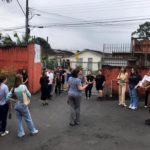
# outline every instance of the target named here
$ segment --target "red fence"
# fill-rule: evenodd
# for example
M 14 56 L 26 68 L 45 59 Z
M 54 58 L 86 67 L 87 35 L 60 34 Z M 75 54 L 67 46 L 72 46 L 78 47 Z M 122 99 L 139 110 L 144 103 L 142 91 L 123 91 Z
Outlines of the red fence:
M 36 50 L 35 51 L 35 46 L 34 44 L 30 44 L 26 47 L 21 47 L 7 48 L 0 48 L 0 69 L 10 72 L 18 72 L 18 70 L 25 69 L 26 69 L 28 73 L 29 83 L 29 88 L 32 93 L 33 93 L 37 92 L 40 88 L 39 82 L 41 75 L 41 69 L 42 65 L 41 62 L 36 63 L 34 62 L 35 58 L 35 54 Z

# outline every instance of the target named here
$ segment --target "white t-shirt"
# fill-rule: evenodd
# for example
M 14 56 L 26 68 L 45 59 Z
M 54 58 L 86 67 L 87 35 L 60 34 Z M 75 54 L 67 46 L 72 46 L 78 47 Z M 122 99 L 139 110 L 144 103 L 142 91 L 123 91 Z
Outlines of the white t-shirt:
M 54 75 L 51 71 L 50 74 L 48 71 L 47 74 L 49 80 L 49 84 L 52 84 L 53 83 Z
M 142 86 L 145 81 L 149 81 L 150 83 L 150 76 L 145 75 L 139 85 L 140 86 Z

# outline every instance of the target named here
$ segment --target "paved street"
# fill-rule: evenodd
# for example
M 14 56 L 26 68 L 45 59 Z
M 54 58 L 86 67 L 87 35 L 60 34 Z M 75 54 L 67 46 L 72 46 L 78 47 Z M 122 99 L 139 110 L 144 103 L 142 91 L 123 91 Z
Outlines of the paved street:
M 14 150 L 76 150 L 128 150 L 150 150 L 150 126 L 144 125 L 144 119 L 148 118 L 149 115 L 147 110 L 143 108 L 143 102 L 140 102 L 140 107 L 137 111 L 133 111 L 117 106 L 117 101 L 113 101 L 107 100 L 100 102 L 95 100 L 96 98 L 94 97 L 90 100 L 86 101 L 84 98 L 82 99 L 81 116 L 81 126 L 71 127 L 68 124 L 69 113 L 69 109 L 66 103 L 67 95 L 63 94 L 60 96 L 54 96 L 53 100 L 49 101 L 49 106 L 44 107 L 40 104 L 39 99 L 40 95 L 38 94 L 33 96 L 32 103 L 30 107 L 32 116 L 37 128 L 40 130 L 39 134 L 35 136 L 30 136 L 28 131 L 26 128 L 26 136 L 21 140 L 16 137 L 17 132 L 16 121 L 16 117 L 14 113 L 11 120 L 8 120 L 8 128 L 10 132 L 9 136 L 4 137 L 0 137 L 0 150 L 7 150 L 9 149 Z

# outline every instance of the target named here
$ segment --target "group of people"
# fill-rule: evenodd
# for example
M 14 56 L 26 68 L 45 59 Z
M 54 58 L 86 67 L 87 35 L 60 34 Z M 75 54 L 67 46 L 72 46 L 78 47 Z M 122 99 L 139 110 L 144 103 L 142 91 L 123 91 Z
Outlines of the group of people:
M 71 113 L 70 114 L 70 126 L 80 125 L 80 108 L 82 93 L 85 89 L 85 95 L 86 99 L 90 98 L 92 94 L 92 89 L 95 84 L 96 89 L 98 92 L 98 100 L 101 100 L 103 96 L 103 89 L 105 85 L 106 79 L 103 74 L 101 69 L 99 70 L 97 75 L 95 77 L 90 69 L 85 77 L 82 70 L 83 69 L 74 69 L 64 70 L 64 68 L 58 67 L 54 70 L 44 69 L 40 80 L 41 90 L 41 99 L 44 106 L 49 104 L 47 100 L 52 98 L 53 92 L 54 90 L 56 95 L 60 95 L 62 90 L 64 90 L 64 84 L 67 83 L 67 87 L 68 97 L 67 103 L 69 104 Z M 26 85 L 28 81 L 28 77 L 26 71 L 22 71 L 24 73 L 15 75 L 14 87 L 9 91 L 7 84 L 7 76 L 0 76 L 0 135 L 3 136 L 7 135 L 10 132 L 6 128 L 7 122 L 7 118 L 10 105 L 10 102 L 15 102 L 15 108 L 16 112 L 18 128 L 18 137 L 22 138 L 25 134 L 24 129 L 22 123 L 22 119 L 24 118 L 28 127 L 30 134 L 34 135 L 38 133 L 38 131 L 35 127 L 29 110 L 27 105 L 22 105 L 24 97 L 23 98 L 23 93 L 26 93 L 27 98 L 31 98 L 31 95 Z M 146 108 L 148 105 L 148 97 L 150 89 L 150 71 L 142 78 L 136 69 L 132 68 L 129 75 L 124 67 L 122 67 L 116 79 L 118 84 L 119 90 L 119 101 L 118 105 L 126 107 L 125 95 L 127 88 L 127 83 L 130 97 L 130 103 L 129 108 L 135 110 L 138 106 L 138 93 L 137 89 L 142 88 L 146 91 L 145 106 Z M 20 112 L 16 107 L 22 107 Z
M 28 89 L 24 82 L 23 75 L 21 74 L 17 74 L 15 77 L 14 85 L 12 89 L 9 92 L 9 89 L 6 83 L 7 83 L 7 77 L 5 76 L 1 76 L 0 79 L 0 136 L 4 136 L 10 133 L 9 132 L 7 129 L 6 131 L 7 121 L 8 112 L 10 108 L 12 103 L 14 102 L 15 104 L 14 108 L 16 111 L 17 122 L 18 128 L 18 137 L 20 138 L 24 137 L 25 133 L 23 126 L 23 119 L 24 119 L 26 123 L 30 133 L 30 135 L 34 135 L 38 133 L 38 131 L 35 127 L 29 110 L 28 107 L 28 105 L 24 105 L 23 102 L 24 96 L 23 98 L 23 93 L 25 93 L 28 98 L 31 99 L 31 94 Z M 27 82 L 27 79 L 26 80 Z
M 65 69 L 61 67 L 57 67 L 57 68 L 53 70 L 49 69 L 44 69 L 42 75 L 40 79 L 41 91 L 41 98 L 43 106 L 48 105 L 48 99 L 51 99 L 53 95 L 54 90 L 56 95 L 60 95 L 63 90 L 64 90 L 65 78 L 66 71 Z
M 127 105 L 126 106 L 125 96 L 127 88 L 127 83 L 128 85 L 128 87 L 130 99 L 130 104 L 128 108 L 134 110 L 138 108 L 138 103 L 139 99 L 138 94 L 138 89 L 144 89 L 145 91 L 145 106 L 143 107 L 147 108 L 148 106 L 148 97 L 150 89 L 150 71 L 148 71 L 146 75 L 145 75 L 142 80 L 142 76 L 139 74 L 137 69 L 136 68 L 132 68 L 129 75 L 124 67 L 122 67 L 118 76 L 117 77 L 117 81 L 119 88 L 119 105 L 126 107 Z M 148 84 L 145 84 L 146 83 Z
M 103 94 L 103 90 L 105 83 L 105 77 L 102 73 L 102 70 L 99 70 L 95 78 L 91 71 L 89 71 L 86 77 L 83 76 L 82 71 L 83 70 L 76 69 L 74 71 L 73 69 L 72 76 L 69 78 L 68 83 L 68 103 L 70 106 L 70 112 L 71 110 L 70 117 L 70 126 L 80 125 L 80 107 L 82 91 L 85 90 L 86 99 L 91 97 L 91 92 L 95 79 L 96 90 L 97 88 L 98 93 L 98 97 L 99 99 L 102 98 Z M 139 100 L 138 96 L 138 92 L 137 90 L 138 88 L 142 88 L 146 91 L 145 100 L 145 107 L 148 107 L 148 97 L 150 89 L 150 71 L 142 78 L 138 72 L 135 68 L 132 68 L 130 73 L 129 75 L 124 67 L 122 67 L 119 74 L 118 75 L 116 80 L 118 84 L 119 90 L 119 101 L 118 105 L 126 107 L 125 95 L 127 87 L 127 82 L 129 86 L 128 86 L 130 98 L 130 104 L 128 108 L 133 110 L 137 109 L 138 105 L 138 100 Z

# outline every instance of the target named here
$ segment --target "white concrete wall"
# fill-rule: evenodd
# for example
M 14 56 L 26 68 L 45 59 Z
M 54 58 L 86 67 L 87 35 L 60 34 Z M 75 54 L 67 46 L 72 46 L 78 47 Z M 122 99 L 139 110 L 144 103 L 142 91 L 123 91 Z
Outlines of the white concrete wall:
M 101 62 L 102 58 L 102 54 L 94 52 L 86 51 L 84 52 L 79 54 L 79 58 L 82 58 L 83 60 L 83 65 L 82 66 L 84 70 L 87 70 L 88 65 L 87 61 L 88 63 L 88 58 L 92 58 L 93 60 L 92 70 L 95 71 L 97 71 L 99 69 L 98 66 L 98 62 Z M 75 55 L 69 58 L 71 65 L 71 66 L 73 69 L 76 68 L 76 56 Z

